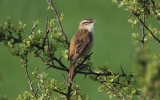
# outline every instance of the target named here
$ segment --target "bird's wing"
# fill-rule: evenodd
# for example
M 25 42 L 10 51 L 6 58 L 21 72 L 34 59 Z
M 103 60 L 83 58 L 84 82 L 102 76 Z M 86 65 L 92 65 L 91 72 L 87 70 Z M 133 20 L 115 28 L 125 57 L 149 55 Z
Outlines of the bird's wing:
M 73 60 L 73 62 L 77 60 L 84 51 L 85 51 L 92 39 L 90 35 L 92 34 L 89 33 L 88 35 L 87 33 L 82 37 L 84 38 L 79 38 L 76 40 L 76 44 L 77 44 L 75 48 L 75 52 L 72 60 Z

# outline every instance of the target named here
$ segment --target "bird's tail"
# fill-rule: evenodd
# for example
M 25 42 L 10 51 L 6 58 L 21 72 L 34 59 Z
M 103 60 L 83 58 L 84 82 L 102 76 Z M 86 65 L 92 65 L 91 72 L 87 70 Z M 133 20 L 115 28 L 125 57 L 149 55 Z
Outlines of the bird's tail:
M 73 76 L 74 74 L 75 62 L 70 61 L 70 68 L 69 75 L 68 76 L 70 81 L 72 82 Z

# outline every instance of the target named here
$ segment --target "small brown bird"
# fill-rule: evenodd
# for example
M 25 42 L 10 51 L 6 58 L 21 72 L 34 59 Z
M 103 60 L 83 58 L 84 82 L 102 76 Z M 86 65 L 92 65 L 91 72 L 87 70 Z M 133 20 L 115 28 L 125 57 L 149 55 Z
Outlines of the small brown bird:
M 94 24 L 96 23 L 95 20 L 94 20 L 87 18 L 85 19 L 83 19 L 79 24 L 79 28 L 77 32 L 72 38 L 70 44 L 69 58 L 70 60 L 70 67 L 69 76 L 68 76 L 70 81 L 72 82 L 73 74 L 74 76 L 74 71 L 76 64 L 77 60 L 81 57 L 85 56 L 89 54 L 93 46 L 94 40 L 94 35 L 93 37 L 94 29 Z

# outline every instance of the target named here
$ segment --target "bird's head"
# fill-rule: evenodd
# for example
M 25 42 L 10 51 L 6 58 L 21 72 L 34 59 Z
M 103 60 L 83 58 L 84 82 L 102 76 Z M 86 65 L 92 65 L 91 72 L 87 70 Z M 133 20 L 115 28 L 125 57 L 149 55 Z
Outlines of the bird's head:
M 94 30 L 94 25 L 96 22 L 96 21 L 89 18 L 86 18 L 82 20 L 79 24 L 79 29 L 86 29 L 90 32 L 93 32 Z

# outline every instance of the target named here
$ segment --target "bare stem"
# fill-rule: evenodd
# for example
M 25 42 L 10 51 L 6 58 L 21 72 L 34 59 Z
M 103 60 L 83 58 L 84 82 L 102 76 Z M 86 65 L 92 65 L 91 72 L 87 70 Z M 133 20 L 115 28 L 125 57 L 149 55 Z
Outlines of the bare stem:
M 49 35 L 50 30 L 48 26 L 49 22 L 48 21 L 48 17 L 47 15 L 46 22 L 46 34 L 45 38 L 46 36 L 46 41 L 47 43 L 49 56 L 52 64 L 54 66 L 53 58 L 51 54 L 52 51 L 50 50 L 52 50 L 50 45 L 49 42 L 48 33 Z
M 132 9 L 132 12 L 138 19 L 141 23 L 149 32 L 155 40 L 159 43 L 160 43 L 160 41 L 153 33 L 148 27 L 142 20 L 139 16 L 139 14 L 135 13 Z
M 155 0 L 151 0 L 152 5 L 153 5 L 152 9 L 153 13 L 154 16 L 155 14 L 155 16 L 159 23 L 160 23 L 160 17 L 158 17 L 158 15 L 156 11 L 157 9 Z
M 72 83 L 69 83 L 68 90 L 66 97 L 67 100 L 70 100 L 71 96 L 72 88 Z
M 31 89 L 32 93 L 37 100 L 37 96 L 35 91 L 34 90 L 33 85 L 28 72 L 28 62 L 27 64 L 28 60 L 26 59 L 25 58 L 22 62 L 23 65 L 25 69 L 27 80 L 28 78 L 28 82 L 30 86 L 30 91 Z
M 63 35 L 65 39 L 65 41 L 68 46 L 69 49 L 69 44 L 66 34 L 65 34 L 63 29 L 62 26 L 61 22 L 59 18 L 59 16 L 55 7 L 53 4 L 52 0 L 46 0 L 51 7 L 51 8 L 54 12 L 54 14 L 56 17 L 56 19 L 58 23 L 60 30 Z
M 145 43 L 144 38 L 145 40 L 145 36 L 144 29 L 145 31 L 144 26 L 143 24 L 141 28 L 142 32 L 142 41 L 141 39 L 142 44 L 142 48 L 144 48 Z M 143 22 L 145 25 L 145 13 L 143 15 Z M 144 8 L 143 6 L 145 12 L 145 2 L 145 0 L 143 4 Z

